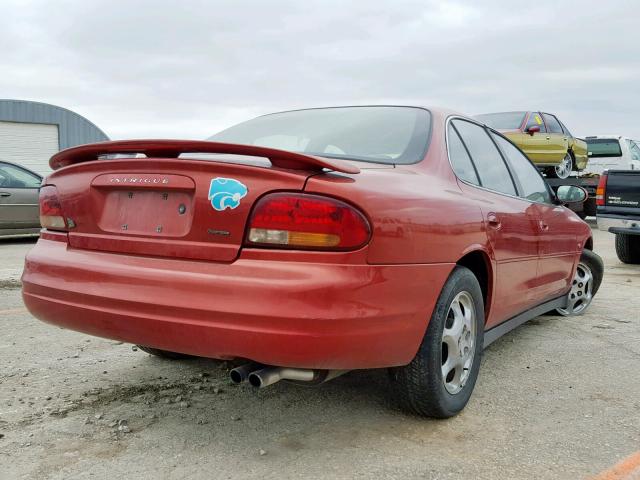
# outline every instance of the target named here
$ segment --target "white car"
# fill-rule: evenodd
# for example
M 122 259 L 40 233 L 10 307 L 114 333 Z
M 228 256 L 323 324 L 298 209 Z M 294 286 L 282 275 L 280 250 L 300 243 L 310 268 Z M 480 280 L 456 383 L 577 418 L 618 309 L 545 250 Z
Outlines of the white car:
M 634 140 L 627 137 L 616 135 L 600 135 L 596 136 L 587 136 L 585 139 L 587 143 L 589 160 L 588 165 L 582 173 L 583 175 L 588 173 L 600 175 L 606 170 L 618 169 L 621 170 L 640 170 L 640 141 Z

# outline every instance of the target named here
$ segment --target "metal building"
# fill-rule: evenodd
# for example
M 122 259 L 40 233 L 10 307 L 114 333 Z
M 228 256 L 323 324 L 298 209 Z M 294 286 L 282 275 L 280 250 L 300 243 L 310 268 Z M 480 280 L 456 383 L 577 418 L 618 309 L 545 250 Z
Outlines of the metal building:
M 18 100 L 6 100 L 0 99 L 0 161 L 6 161 L 16 163 L 43 175 L 48 174 L 51 170 L 48 164 L 49 158 L 60 150 L 77 145 L 109 140 L 105 133 L 90 121 L 78 114 L 64 108 L 44 103 Z

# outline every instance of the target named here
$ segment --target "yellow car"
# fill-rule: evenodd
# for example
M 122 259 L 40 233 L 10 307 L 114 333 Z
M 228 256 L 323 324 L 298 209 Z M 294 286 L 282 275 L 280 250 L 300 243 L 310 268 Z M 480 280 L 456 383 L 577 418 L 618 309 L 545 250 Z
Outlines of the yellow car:
M 560 120 L 552 114 L 534 111 L 514 111 L 477 115 L 476 119 L 501 132 L 515 143 L 531 160 L 538 167 L 549 177 L 565 179 L 574 171 L 582 171 L 588 164 L 587 144 L 584 140 L 574 137 Z

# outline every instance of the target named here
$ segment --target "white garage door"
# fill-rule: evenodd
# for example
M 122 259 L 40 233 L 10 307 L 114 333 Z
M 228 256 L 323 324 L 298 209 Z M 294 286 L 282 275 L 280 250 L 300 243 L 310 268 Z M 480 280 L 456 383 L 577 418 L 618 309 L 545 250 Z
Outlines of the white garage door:
M 51 156 L 59 151 L 58 130 L 58 125 L 27 123 L 4 122 L 0 121 L 0 161 L 6 161 L 16 163 L 43 175 L 51 172 L 48 163 Z

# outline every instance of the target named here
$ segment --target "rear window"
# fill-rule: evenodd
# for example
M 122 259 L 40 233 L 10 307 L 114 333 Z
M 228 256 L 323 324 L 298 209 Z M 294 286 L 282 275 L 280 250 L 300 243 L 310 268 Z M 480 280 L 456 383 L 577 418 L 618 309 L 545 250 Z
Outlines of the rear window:
M 497 130 L 504 130 L 519 129 L 522 124 L 526 112 L 504 112 L 498 113 L 483 114 L 475 116 L 477 120 Z
M 260 146 L 305 153 L 318 156 L 340 159 L 349 159 L 376 163 L 399 164 L 415 163 L 423 159 L 428 147 L 431 125 L 431 114 L 425 109 L 410 107 L 339 107 L 332 108 L 301 110 L 265 115 L 232 127 L 212 136 L 207 140 Z
M 586 138 L 588 148 L 589 156 L 593 158 L 604 157 L 618 157 L 622 156 L 621 148 L 618 139 L 602 139 Z

